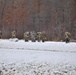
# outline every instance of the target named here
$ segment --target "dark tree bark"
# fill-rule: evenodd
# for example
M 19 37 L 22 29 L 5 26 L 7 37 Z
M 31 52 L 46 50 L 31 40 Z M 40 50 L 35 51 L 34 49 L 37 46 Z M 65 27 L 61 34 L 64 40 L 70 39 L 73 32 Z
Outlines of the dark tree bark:
M 23 33 L 26 31 L 37 31 L 35 32 L 41 31 L 45 31 L 48 39 L 49 40 L 63 39 L 63 36 L 65 31 L 69 31 L 71 34 L 72 36 L 73 34 L 72 38 L 76 39 L 76 1 L 74 0 L 0 0 L 0 30 L 2 31 L 4 39 L 5 38 L 9 38 L 11 35 L 11 31 L 15 30 L 17 33 L 17 37 L 19 38 L 23 38 Z

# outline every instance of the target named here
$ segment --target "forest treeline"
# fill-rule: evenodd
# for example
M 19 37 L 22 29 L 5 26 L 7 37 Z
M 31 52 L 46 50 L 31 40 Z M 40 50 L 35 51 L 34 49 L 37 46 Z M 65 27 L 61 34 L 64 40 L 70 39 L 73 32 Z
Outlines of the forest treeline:
M 33 31 L 37 32 L 41 31 L 45 31 L 47 36 L 47 39 L 50 40 L 63 39 L 64 33 L 67 31 L 71 33 L 73 39 L 76 39 L 76 0 L 0 0 L 0 31 L 2 31 L 3 38 L 10 38 L 11 34 L 11 33 L 14 29 L 17 33 L 17 37 L 19 38 L 23 38 L 23 33 L 27 31 Z

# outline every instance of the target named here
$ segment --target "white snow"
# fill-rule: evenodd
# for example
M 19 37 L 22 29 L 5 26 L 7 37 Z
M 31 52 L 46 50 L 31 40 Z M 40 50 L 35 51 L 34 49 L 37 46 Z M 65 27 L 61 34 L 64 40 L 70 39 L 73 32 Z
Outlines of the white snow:
M 71 42 L 67 44 L 64 42 L 55 42 L 47 41 L 43 43 L 44 42 L 34 42 L 28 41 L 30 42 L 25 42 L 24 40 L 20 40 L 16 42 L 14 41 L 17 39 L 0 39 L 0 75 L 76 75 L 76 43 L 72 42 Z

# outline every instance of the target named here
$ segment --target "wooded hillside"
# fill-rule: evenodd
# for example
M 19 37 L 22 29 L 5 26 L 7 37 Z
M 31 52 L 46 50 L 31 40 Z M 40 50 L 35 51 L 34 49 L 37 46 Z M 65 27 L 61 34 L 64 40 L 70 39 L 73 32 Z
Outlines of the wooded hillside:
M 3 37 L 4 38 L 9 38 L 11 35 L 11 31 L 16 30 L 17 34 L 18 39 L 19 38 L 23 38 L 23 33 L 26 31 L 45 31 L 47 35 L 47 37 L 49 40 L 53 40 L 58 39 L 56 38 L 62 39 L 65 31 L 69 31 L 71 34 L 73 39 L 76 39 L 76 0 L 0 0 L 0 30 L 2 31 Z

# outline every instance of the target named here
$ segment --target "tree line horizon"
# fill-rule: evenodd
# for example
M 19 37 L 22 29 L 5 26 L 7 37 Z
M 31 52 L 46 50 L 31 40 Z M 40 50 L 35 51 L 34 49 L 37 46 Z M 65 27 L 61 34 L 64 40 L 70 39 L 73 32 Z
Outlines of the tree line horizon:
M 67 31 L 71 33 L 73 39 L 76 39 L 76 1 L 74 0 L 0 0 L 0 31 L 2 31 L 3 38 L 9 38 L 11 36 L 11 32 L 15 30 L 17 33 L 17 37 L 21 39 L 22 37 L 23 39 L 23 33 L 29 31 L 29 32 L 32 31 L 38 32 L 45 31 L 46 33 L 47 39 L 50 40 L 63 39 L 64 35 L 65 32 Z

